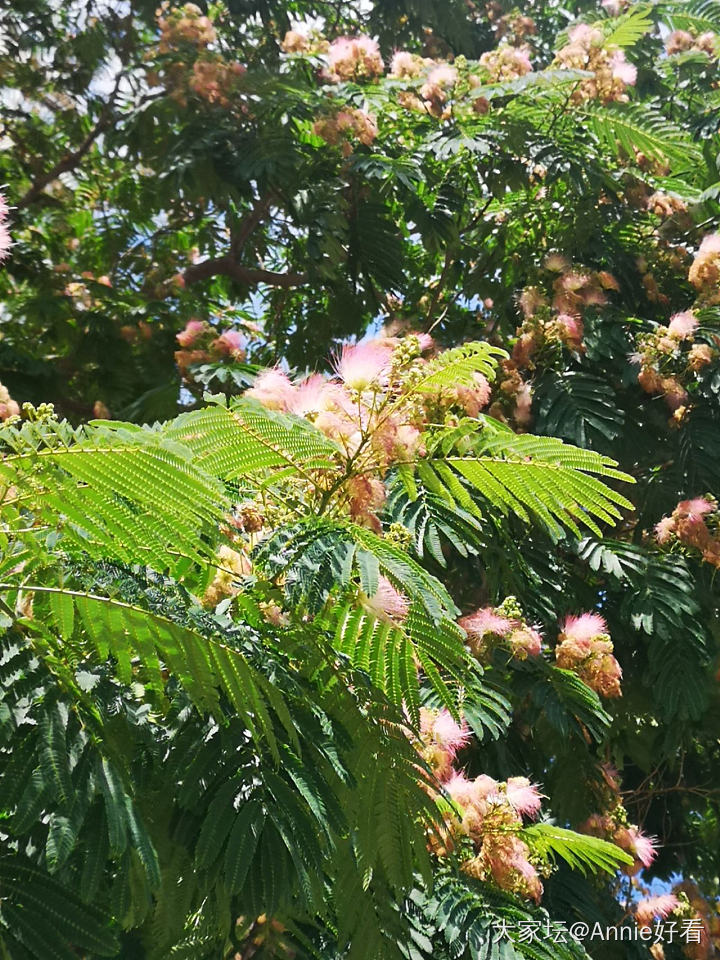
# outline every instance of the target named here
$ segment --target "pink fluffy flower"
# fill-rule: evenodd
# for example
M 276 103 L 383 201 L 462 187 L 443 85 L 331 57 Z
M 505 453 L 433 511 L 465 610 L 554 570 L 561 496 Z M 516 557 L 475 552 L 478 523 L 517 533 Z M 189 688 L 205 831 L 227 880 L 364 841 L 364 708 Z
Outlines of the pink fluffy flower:
M 407 51 L 397 51 L 392 58 L 390 66 L 390 75 L 395 78 L 401 78 L 405 77 L 410 78 L 419 76 L 423 66 L 421 58 Z
M 328 53 L 328 62 L 332 75 L 340 80 L 348 80 L 381 76 L 384 68 L 377 41 L 364 34 L 354 38 L 350 37 L 339 38 L 330 45 Z
M 257 378 L 253 387 L 246 391 L 246 396 L 254 398 L 267 408 L 285 411 L 289 410 L 292 404 L 296 389 L 286 374 L 278 368 L 272 368 L 263 371 Z
M 186 348 L 193 346 L 199 337 L 204 333 L 207 328 L 207 324 L 199 320 L 189 320 L 183 331 L 177 334 L 176 338 L 181 347 Z
M 658 896 L 643 899 L 638 903 L 635 916 L 639 925 L 644 926 L 651 926 L 655 918 L 664 919 L 674 912 L 681 903 L 674 894 L 663 894 Z
M 697 328 L 698 324 L 697 319 L 692 311 L 688 310 L 677 314 L 671 317 L 668 327 L 668 332 L 680 339 L 685 339 L 691 336 Z
M 636 827 L 630 827 L 624 832 L 627 836 L 623 838 L 626 842 L 618 844 L 634 856 L 641 865 L 646 868 L 650 867 L 657 854 L 658 843 L 656 838 L 645 835 Z
M 637 68 L 626 60 L 624 52 L 621 49 L 613 53 L 610 61 L 613 77 L 621 81 L 627 85 L 635 85 L 637 77 Z
M 10 233 L 5 222 L 0 221 L 0 261 L 4 260 L 7 256 L 12 245 Z
M 672 535 L 675 531 L 675 520 L 671 515 L 663 518 L 656 524 L 654 529 L 657 542 L 661 545 L 669 541 Z
M 608 633 L 607 624 L 605 620 L 600 614 L 592 613 L 585 613 L 578 616 L 567 616 L 563 624 L 561 634 L 567 638 L 579 642 L 588 641 L 599 635 Z
M 457 82 L 458 74 L 457 70 L 449 64 L 441 64 L 430 71 L 428 78 L 428 82 L 443 87 L 451 87 Z
M 0 193 L 0 220 L 7 218 L 9 211 L 9 207 L 7 203 L 6 199 L 3 194 Z
M 383 385 L 387 380 L 390 370 L 393 350 L 372 340 L 352 345 L 344 345 L 340 354 L 335 360 L 335 370 L 347 387 L 353 390 L 362 391 L 369 388 Z
M 520 627 L 511 632 L 508 639 L 514 655 L 520 659 L 524 659 L 530 656 L 535 657 L 540 655 L 542 648 L 542 636 L 537 630 L 531 627 Z
M 460 619 L 458 624 L 468 635 L 472 639 L 480 639 L 489 633 L 504 637 L 512 628 L 512 622 L 507 618 L 496 614 L 492 607 L 484 607 Z
M 541 807 L 542 803 L 542 797 L 537 786 L 524 777 L 510 777 L 506 783 L 506 795 L 509 802 L 519 814 L 535 818 Z
M 378 587 L 375 593 L 366 601 L 365 606 L 373 613 L 383 619 L 388 619 L 397 623 L 402 622 L 408 615 L 410 604 L 408 598 L 394 587 L 387 577 L 380 575 L 378 582 Z
M 702 497 L 682 501 L 677 504 L 674 513 L 678 516 L 693 519 L 698 519 L 710 513 L 714 512 L 716 508 L 716 504 Z
M 442 709 L 435 717 L 432 728 L 432 737 L 441 747 L 454 755 L 460 749 L 466 745 L 470 738 L 470 732 L 467 724 L 463 721 L 462 725 L 457 723 L 447 709 Z
M 246 339 L 241 332 L 232 330 L 227 330 L 216 339 L 212 345 L 215 350 L 222 355 L 240 360 L 245 358 L 246 344 Z
M 475 373 L 473 379 L 472 385 L 467 386 L 463 385 L 455 388 L 457 402 L 462 406 L 469 417 L 476 418 L 481 410 L 486 406 L 490 399 L 491 393 L 490 385 L 486 377 L 479 373 Z
M 474 781 L 468 780 L 462 772 L 454 772 L 445 785 L 445 789 L 452 799 L 460 806 L 465 807 L 472 805 L 476 795 Z

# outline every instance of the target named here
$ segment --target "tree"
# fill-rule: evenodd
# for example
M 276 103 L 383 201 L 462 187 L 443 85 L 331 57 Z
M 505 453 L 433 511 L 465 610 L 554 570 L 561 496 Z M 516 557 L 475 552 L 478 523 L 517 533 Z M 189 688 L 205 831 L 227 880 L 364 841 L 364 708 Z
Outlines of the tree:
M 291 3 L 85 10 L 26 3 L 4 16 L 3 93 L 11 255 L 3 267 L 3 575 L 4 658 L 2 915 L 6 955 L 409 957 L 617 956 L 612 942 L 554 942 L 574 919 L 637 929 L 657 918 L 685 925 L 701 942 L 665 946 L 665 955 L 710 956 L 718 896 L 717 593 L 713 575 L 720 564 L 717 291 L 717 11 L 711 2 L 652 5 L 610 3 L 534 9 Z M 644 883 L 682 876 L 674 893 L 648 899 Z M 549 913 L 555 938 L 526 936 Z M 651 944 L 635 940 L 628 949 L 648 957 Z

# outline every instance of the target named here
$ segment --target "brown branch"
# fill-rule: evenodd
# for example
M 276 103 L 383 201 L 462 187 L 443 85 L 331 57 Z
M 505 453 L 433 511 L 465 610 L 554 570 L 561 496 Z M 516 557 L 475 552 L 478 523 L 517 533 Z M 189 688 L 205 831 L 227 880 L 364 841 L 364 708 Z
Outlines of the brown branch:
M 290 272 L 282 273 L 241 265 L 232 256 L 228 255 L 219 258 L 206 260 L 200 263 L 189 266 L 184 273 L 185 284 L 191 285 L 218 275 L 226 276 L 242 284 L 254 285 L 262 283 L 286 289 L 305 284 L 308 279 L 307 274 Z
M 112 115 L 114 102 L 123 75 L 121 71 L 117 76 L 113 90 L 107 102 L 102 109 L 96 122 L 83 141 L 75 150 L 68 153 L 47 172 L 34 181 L 32 185 L 24 195 L 14 206 L 18 209 L 23 209 L 35 200 L 44 190 L 51 183 L 61 174 L 75 169 L 94 144 L 98 137 L 109 124 Z
M 268 212 L 272 198 L 271 196 L 257 199 L 254 203 L 251 210 L 247 217 L 241 221 L 236 230 L 233 231 L 231 237 L 231 252 L 235 259 L 244 248 L 250 236 L 257 227 Z

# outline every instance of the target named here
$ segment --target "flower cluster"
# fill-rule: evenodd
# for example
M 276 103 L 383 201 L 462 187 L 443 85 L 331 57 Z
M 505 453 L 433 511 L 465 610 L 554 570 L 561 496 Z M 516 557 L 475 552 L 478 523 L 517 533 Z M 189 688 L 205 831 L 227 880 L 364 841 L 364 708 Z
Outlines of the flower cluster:
M 523 817 L 536 817 L 543 800 L 538 788 L 525 777 L 512 777 L 503 783 L 483 774 L 471 780 L 453 766 L 458 752 L 469 742 L 470 733 L 465 723 L 458 724 L 446 710 L 422 709 L 420 713 L 420 739 L 416 746 L 455 805 L 446 818 L 447 833 L 436 853 L 447 853 L 454 845 L 470 840 L 470 852 L 462 867 L 469 874 L 483 880 L 493 882 L 502 889 L 538 901 L 542 894 L 542 884 L 536 868 L 532 863 L 529 849 L 519 835 L 523 825 Z
M 701 33 L 680 29 L 674 31 L 668 35 L 665 44 L 666 51 L 669 56 L 690 51 L 704 54 L 713 59 L 718 57 L 719 44 L 717 35 L 709 31 Z
M 356 140 L 366 146 L 370 146 L 377 135 L 377 126 L 374 118 L 361 109 L 348 108 L 318 120 L 313 125 L 313 132 L 332 146 L 340 145 L 344 155 L 348 156 L 352 151 L 352 141 Z
M 603 617 L 594 613 L 585 613 L 578 616 L 568 616 L 563 623 L 555 651 L 556 662 L 559 667 L 575 672 L 589 687 L 599 694 L 606 697 L 621 697 L 622 669 L 613 654 L 613 645 L 607 630 L 607 625 Z
M 343 455 L 354 460 L 356 468 L 338 491 L 338 497 L 355 521 L 379 530 L 377 512 L 385 502 L 385 487 L 380 477 L 392 463 L 408 460 L 423 452 L 421 432 L 425 421 L 424 397 L 412 391 L 412 378 L 428 361 L 421 355 L 432 347 L 432 339 L 425 335 L 412 335 L 402 340 L 388 337 L 344 346 L 334 358 L 334 376 L 328 378 L 315 374 L 295 383 L 281 370 L 276 368 L 263 371 L 246 394 L 271 409 L 306 417 L 321 431 L 338 443 Z
M 542 647 L 542 638 L 538 630 L 525 622 L 522 611 L 514 597 L 509 597 L 498 607 L 483 607 L 461 618 L 457 623 L 466 632 L 468 645 L 476 657 L 481 660 L 487 660 L 493 649 L 498 646 L 508 648 L 514 657 L 522 660 L 540 655 Z
M 213 579 L 205 591 L 203 598 L 203 605 L 213 610 L 223 599 L 234 596 L 240 592 L 239 581 L 250 574 L 252 570 L 251 561 L 245 553 L 237 550 L 226 544 L 222 544 L 218 549 L 215 562 L 216 571 Z
M 593 72 L 594 76 L 580 82 L 572 93 L 571 101 L 577 103 L 587 100 L 599 100 L 604 103 L 627 100 L 627 87 L 635 84 L 637 73 L 635 66 L 627 61 L 621 49 L 607 45 L 601 29 L 584 24 L 578 24 L 568 31 L 568 43 L 557 54 L 552 64 L 554 68 L 589 71 Z
M 503 44 L 496 49 L 483 53 L 480 58 L 480 64 L 486 72 L 489 82 L 505 82 L 513 80 L 525 75 L 533 70 L 529 54 L 529 49 L 526 45 L 518 47 L 507 44 Z
M 608 291 L 619 289 L 616 279 L 608 271 L 596 271 L 572 266 L 561 254 L 550 254 L 543 264 L 545 272 L 556 277 L 540 286 L 527 286 L 518 298 L 524 321 L 517 331 L 518 338 L 514 346 L 512 358 L 518 369 L 532 368 L 537 358 L 561 346 L 576 352 L 582 352 L 584 331 L 583 314 L 588 307 L 605 305 Z
M 246 358 L 247 340 L 241 332 L 234 330 L 227 330 L 220 333 L 206 321 L 194 318 L 190 320 L 176 338 L 181 349 L 175 352 L 175 359 L 182 376 L 187 377 L 191 367 L 200 364 L 223 359 L 241 362 Z
M 580 831 L 613 842 L 633 858 L 633 862 L 623 869 L 628 876 L 635 876 L 644 868 L 650 867 L 657 855 L 658 843 L 656 838 L 645 835 L 637 825 L 628 824 L 626 813 L 619 803 L 612 812 L 603 814 L 594 814 L 579 826 Z
M 516 362 L 512 359 L 502 361 L 501 368 L 503 375 L 498 384 L 494 399 L 489 409 L 489 415 L 503 422 L 514 421 L 516 427 L 520 430 L 527 429 L 531 423 L 532 413 L 533 392 L 530 383 L 524 380 Z
M 720 233 L 715 233 L 706 236 L 702 241 L 690 268 L 688 278 L 691 284 L 698 290 L 700 299 L 707 304 L 715 304 L 720 303 Z
M 12 243 L 9 230 L 7 224 L 7 220 L 9 212 L 9 208 L 4 196 L 0 193 L 0 262 L 6 258 L 9 252 Z
M 328 69 L 328 79 L 334 82 L 370 80 L 383 75 L 384 71 L 384 65 L 377 41 L 366 35 L 338 38 L 330 44 L 327 55 Z
M 709 497 L 698 497 L 679 502 L 671 515 L 662 518 L 655 527 L 655 536 L 658 543 L 664 545 L 676 543 L 700 553 L 703 560 L 720 569 L 720 508 L 717 501 Z
M 20 414 L 20 408 L 17 402 L 11 397 L 7 387 L 0 382 L 0 420 L 5 421 L 12 417 L 18 417 Z
M 192 74 L 188 82 L 189 89 L 197 96 L 205 100 L 209 103 L 218 105 L 226 109 L 230 108 L 232 101 L 226 94 L 233 91 L 236 80 L 246 72 L 245 66 L 237 62 L 226 63 L 220 56 L 213 58 L 204 58 L 196 60 L 193 65 Z
M 200 49 L 205 48 L 216 40 L 216 32 L 211 20 L 203 14 L 201 9 L 193 3 L 187 3 L 180 7 L 171 9 L 170 4 L 167 0 L 156 11 L 157 20 L 161 35 L 158 48 L 160 53 L 165 54 L 176 49 L 184 44 L 189 44 Z
M 172 98 L 182 107 L 187 107 L 189 93 L 211 104 L 229 109 L 237 99 L 238 80 L 247 70 L 241 63 L 227 61 L 219 54 L 208 50 L 217 37 L 212 21 L 192 2 L 178 8 L 171 8 L 167 1 L 156 11 L 161 37 L 156 51 L 163 57 L 159 70 L 148 70 L 148 81 L 154 85 L 164 85 Z M 240 107 L 245 112 L 244 104 Z
M 715 359 L 718 354 L 708 343 L 695 342 L 695 335 L 699 322 L 691 309 L 672 316 L 668 324 L 659 326 L 652 332 L 638 337 L 637 352 L 630 358 L 640 366 L 638 381 L 643 390 L 650 394 L 661 394 L 677 420 L 683 419 L 688 399 L 686 387 L 692 377 Z
M 281 45 L 282 50 L 286 53 L 291 54 L 314 54 L 327 53 L 329 45 L 328 41 L 320 34 L 316 32 L 304 32 L 294 29 L 290 29 L 286 33 Z

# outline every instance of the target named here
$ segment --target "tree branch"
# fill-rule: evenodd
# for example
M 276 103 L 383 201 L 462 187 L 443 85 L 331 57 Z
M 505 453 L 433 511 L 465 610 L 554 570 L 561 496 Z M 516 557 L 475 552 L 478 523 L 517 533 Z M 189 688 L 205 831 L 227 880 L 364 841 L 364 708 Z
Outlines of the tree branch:
M 226 276 L 240 283 L 252 285 L 263 283 L 282 288 L 289 288 L 302 285 L 308 281 L 307 274 L 290 272 L 280 273 L 260 268 L 249 267 L 239 264 L 232 256 L 228 255 L 219 258 L 211 259 L 192 265 L 185 270 L 184 277 L 186 284 L 191 285 L 218 275 Z
M 24 195 L 14 206 L 18 209 L 23 209 L 31 203 L 42 193 L 45 188 L 61 174 L 75 169 L 94 144 L 97 138 L 108 125 L 112 115 L 114 102 L 123 74 L 121 70 L 117 76 L 113 89 L 96 122 L 83 141 L 75 150 L 68 153 L 47 172 L 34 181 L 32 185 Z

